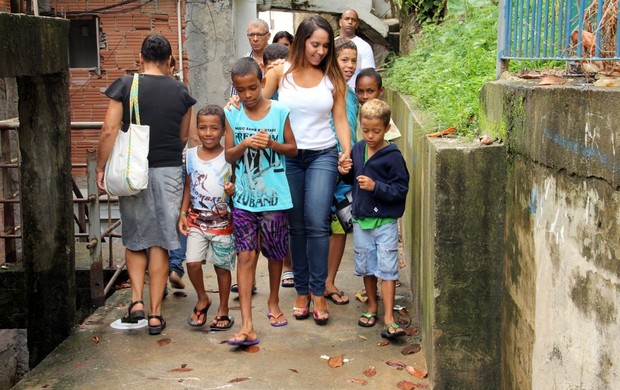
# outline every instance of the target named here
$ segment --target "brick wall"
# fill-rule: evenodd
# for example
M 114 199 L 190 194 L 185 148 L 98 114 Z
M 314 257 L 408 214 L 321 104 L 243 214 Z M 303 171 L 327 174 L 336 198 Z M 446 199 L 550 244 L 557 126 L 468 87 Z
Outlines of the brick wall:
M 138 56 L 143 39 L 151 33 L 162 34 L 168 38 L 178 65 L 178 32 L 176 6 L 176 0 L 154 0 L 141 7 L 133 9 L 147 1 L 140 0 L 100 12 L 88 13 L 99 17 L 99 27 L 106 36 L 106 47 L 100 49 L 101 72 L 96 72 L 92 69 L 84 69 L 74 68 L 70 69 L 70 98 L 71 102 L 70 113 L 72 122 L 100 122 L 104 120 L 109 100 L 102 92 L 117 78 L 135 72 L 139 67 Z M 51 0 L 51 6 L 56 17 L 80 17 L 76 15 L 66 15 L 71 11 L 89 11 L 117 4 L 122 0 L 90 0 L 86 1 L 66 0 Z M 86 152 L 87 148 L 96 148 L 99 130 L 72 130 L 72 162 L 77 163 L 85 163 Z M 0 12 L 10 12 L 10 0 L 0 0 Z M 185 51 L 183 57 L 184 73 L 184 80 L 187 80 L 187 60 Z M 73 174 L 78 175 L 86 174 L 84 169 L 74 169 Z M 181 15 L 181 29 L 185 29 L 185 17 Z M 180 12 L 184 12 L 185 6 L 182 2 Z M 102 13 L 104 12 L 121 12 L 119 13 Z

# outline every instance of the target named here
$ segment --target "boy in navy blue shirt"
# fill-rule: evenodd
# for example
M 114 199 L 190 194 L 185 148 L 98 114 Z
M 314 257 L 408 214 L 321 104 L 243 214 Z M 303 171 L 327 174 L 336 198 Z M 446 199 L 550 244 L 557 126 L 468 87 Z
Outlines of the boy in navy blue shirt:
M 388 142 L 384 138 L 390 127 L 391 110 L 387 103 L 373 98 L 361 107 L 361 127 L 363 140 L 355 144 L 352 150 L 353 169 L 343 179 L 353 184 L 352 211 L 354 228 L 355 275 L 362 276 L 368 297 L 367 308 L 358 321 L 358 326 L 371 327 L 376 324 L 378 311 L 377 284 L 378 279 L 382 280 L 381 287 L 384 309 L 384 327 L 380 335 L 391 340 L 407 334 L 395 321 L 393 314 L 395 291 L 395 283 L 398 279 L 398 231 L 397 220 L 404 212 L 406 196 L 408 191 L 409 175 L 404 159 L 396 145 Z

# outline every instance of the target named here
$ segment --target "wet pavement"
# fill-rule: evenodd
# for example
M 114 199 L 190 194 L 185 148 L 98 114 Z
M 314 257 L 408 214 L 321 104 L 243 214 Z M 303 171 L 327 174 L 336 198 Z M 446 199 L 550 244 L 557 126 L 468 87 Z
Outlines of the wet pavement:
M 255 348 L 244 349 L 228 345 L 226 341 L 240 328 L 241 319 L 236 294 L 231 294 L 230 313 L 237 321 L 230 331 L 210 332 L 208 326 L 193 329 L 186 322 L 196 302 L 196 295 L 185 274 L 185 290 L 171 290 L 163 305 L 163 313 L 168 325 L 161 335 L 149 336 L 146 328 L 134 330 L 116 330 L 109 325 L 125 313 L 130 297 L 129 289 L 119 290 L 100 308 L 74 331 L 72 335 L 13 388 L 18 389 L 208 389 L 231 388 L 254 389 L 335 389 L 362 387 L 366 389 L 429 388 L 429 379 L 420 379 L 408 372 L 413 368 L 425 372 L 423 352 L 405 355 L 400 352 L 403 348 L 421 341 L 414 333 L 412 301 L 406 275 L 410 268 L 402 269 L 402 286 L 396 289 L 396 304 L 407 307 L 407 313 L 395 316 L 411 322 L 409 336 L 381 346 L 382 319 L 372 328 L 358 327 L 357 321 L 365 305 L 355 298 L 355 292 L 362 290 L 362 279 L 353 275 L 352 240 L 348 240 L 347 246 L 336 284 L 350 296 L 349 305 L 330 305 L 330 320 L 326 326 L 317 326 L 311 318 L 300 321 L 294 319 L 291 312 L 295 296 L 294 288 L 280 288 L 280 305 L 288 319 L 288 326 L 271 328 L 266 315 L 268 284 L 266 260 L 261 256 L 257 271 L 258 292 L 253 298 L 254 325 L 261 343 Z M 204 265 L 205 285 L 214 304 L 208 314 L 208 323 L 216 315 L 218 299 L 216 277 L 211 265 Z M 326 358 L 344 355 L 344 364 L 333 369 Z M 385 363 L 398 361 L 409 367 L 403 370 Z M 373 365 L 377 374 L 369 377 L 363 372 Z M 410 382 L 409 387 L 397 387 L 402 380 Z

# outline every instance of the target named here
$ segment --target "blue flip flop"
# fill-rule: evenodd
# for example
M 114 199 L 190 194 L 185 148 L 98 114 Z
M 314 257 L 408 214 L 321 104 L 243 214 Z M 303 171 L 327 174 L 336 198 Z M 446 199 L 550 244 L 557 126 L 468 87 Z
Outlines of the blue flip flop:
M 285 319 L 283 322 L 279 322 L 279 320 L 277 320 L 285 314 L 281 312 L 277 315 L 274 314 L 268 311 L 267 316 L 267 317 L 270 321 L 270 325 L 273 327 L 279 327 L 286 326 L 289 322 Z M 276 322 L 272 323 L 271 321 L 272 317 Z
M 249 335 L 243 334 L 238 334 L 246 337 L 242 340 L 238 340 L 234 337 L 238 336 L 236 335 L 233 336 L 233 339 L 229 339 L 228 342 L 229 345 L 233 345 L 245 347 L 259 344 L 259 339 L 257 338 L 252 340 L 248 340 Z

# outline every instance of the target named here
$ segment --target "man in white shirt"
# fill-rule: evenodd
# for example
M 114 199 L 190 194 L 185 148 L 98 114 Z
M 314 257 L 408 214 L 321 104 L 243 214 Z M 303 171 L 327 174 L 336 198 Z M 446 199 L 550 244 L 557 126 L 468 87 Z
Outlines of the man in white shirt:
M 356 44 L 358 56 L 357 67 L 353 75 L 348 83 L 351 88 L 355 89 L 355 81 L 360 70 L 368 67 L 375 68 L 374 54 L 370 45 L 361 38 L 356 35 L 356 30 L 359 26 L 359 17 L 357 12 L 352 9 L 348 9 L 343 12 L 339 21 L 340 31 L 339 38 L 347 38 L 351 40 Z

